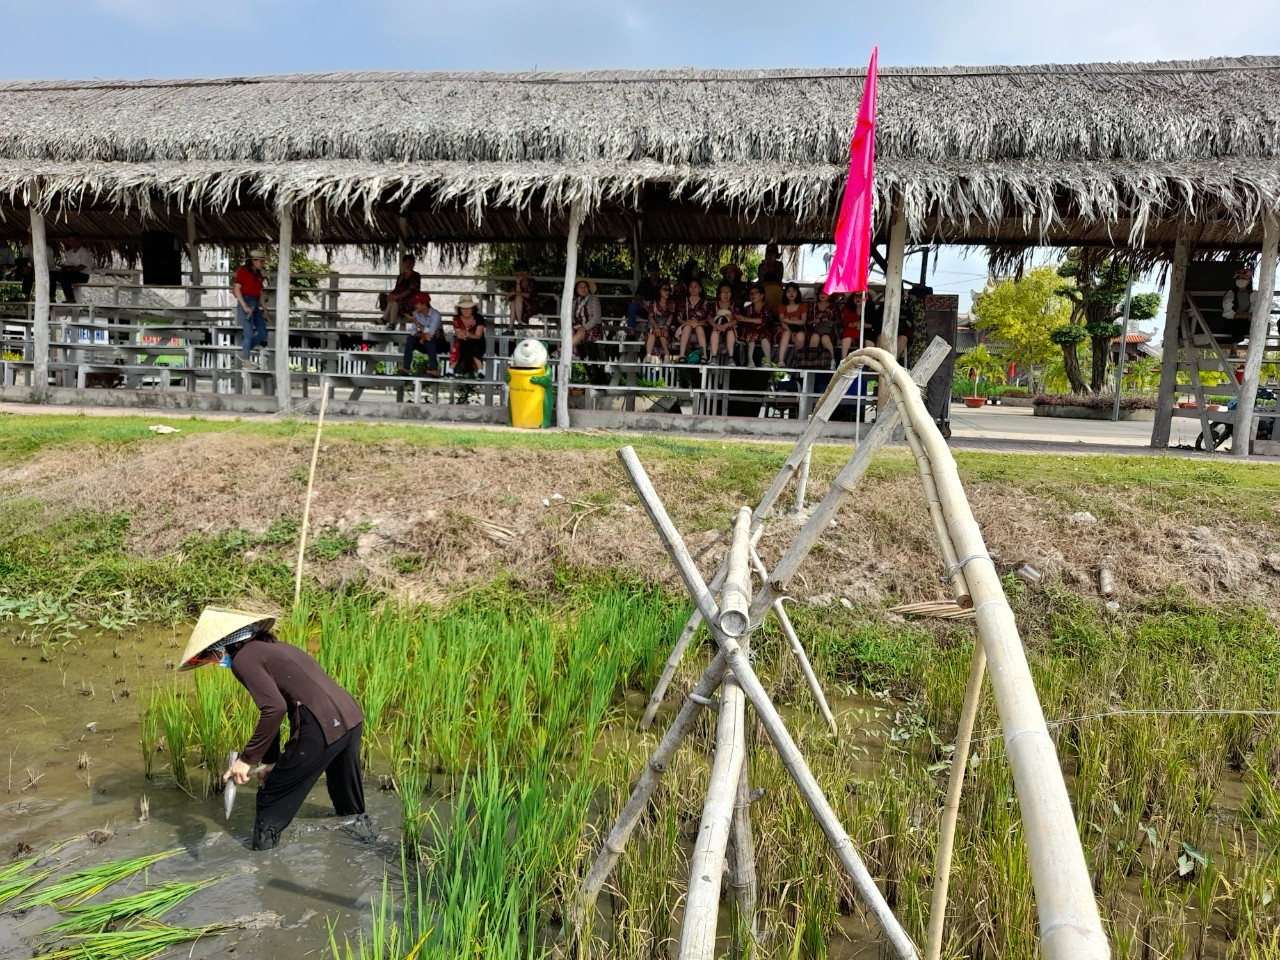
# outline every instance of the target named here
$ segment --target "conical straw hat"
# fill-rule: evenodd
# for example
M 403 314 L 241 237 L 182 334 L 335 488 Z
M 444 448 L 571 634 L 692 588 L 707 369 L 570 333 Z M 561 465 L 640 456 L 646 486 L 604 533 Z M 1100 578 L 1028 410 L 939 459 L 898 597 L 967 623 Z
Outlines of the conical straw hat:
M 179 670 L 188 670 L 200 665 L 190 662 L 196 657 L 233 635 L 248 628 L 256 628 L 253 632 L 270 629 L 276 618 L 262 614 L 217 607 L 207 607 L 201 614 L 179 663 Z

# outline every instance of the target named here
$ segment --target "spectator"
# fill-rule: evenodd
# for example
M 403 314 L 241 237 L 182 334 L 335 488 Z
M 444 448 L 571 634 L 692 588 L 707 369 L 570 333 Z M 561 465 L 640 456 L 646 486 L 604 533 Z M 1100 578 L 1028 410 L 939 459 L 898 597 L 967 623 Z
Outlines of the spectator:
M 799 286 L 793 282 L 784 287 L 782 304 L 778 311 L 779 329 L 778 362 L 785 367 L 788 362 L 788 347 L 791 343 L 798 349 L 804 346 L 807 338 L 808 314 L 809 305 L 803 299 Z
M 701 286 L 703 279 L 700 267 L 696 260 L 689 258 L 681 269 L 673 292 L 678 302 L 683 301 L 688 295 L 688 284 L 696 278 Z
M 734 354 L 737 339 L 735 331 L 737 314 L 743 305 L 741 301 L 736 300 L 732 284 L 726 280 L 718 286 L 714 314 L 711 321 L 710 354 L 711 364 L 720 363 L 720 347 L 723 339 L 728 358 L 728 365 L 736 365 Z
M 874 336 L 864 328 L 860 307 L 861 294 L 856 293 L 845 297 L 841 310 L 842 329 L 841 338 L 840 361 L 844 360 L 852 350 L 860 348 L 864 343 L 874 343 Z
M 775 322 L 773 310 L 766 301 L 763 285 L 755 283 L 748 288 L 748 304 L 737 314 L 737 332 L 740 339 L 748 345 L 747 366 L 756 366 L 755 350 L 758 345 L 763 354 L 763 362 L 768 365 L 771 361 L 771 343 Z
M 686 296 L 678 300 L 676 317 L 679 325 L 678 333 L 679 349 L 678 362 L 686 362 L 688 355 L 688 344 L 691 336 L 696 337 L 700 352 L 700 359 L 702 363 L 708 362 L 706 328 L 712 314 L 713 305 L 702 296 L 702 283 L 695 275 L 688 280 Z
M 676 311 L 676 302 L 672 296 L 672 285 L 664 280 L 659 286 L 656 296 L 646 304 L 649 329 L 646 345 L 646 362 L 654 363 L 669 360 L 672 353 L 671 346 L 671 337 Z M 655 348 L 660 346 L 660 350 L 655 353 Z
M 258 362 L 251 358 L 252 352 L 260 346 L 266 346 L 268 342 L 267 331 L 268 313 L 262 304 L 264 252 L 260 250 L 252 250 L 244 264 L 235 274 L 232 289 L 237 318 L 242 322 L 243 331 L 241 365 L 257 367 Z
M 593 280 L 579 279 L 575 284 L 572 308 L 572 349 L 574 356 L 578 356 L 580 344 L 593 343 L 599 340 L 604 333 L 600 300 L 596 295 L 596 285 Z
M 403 364 L 398 371 L 403 375 L 411 375 L 415 353 L 427 354 L 429 365 L 425 375 L 432 377 L 439 377 L 438 356 L 439 345 L 438 339 L 442 333 L 442 318 L 438 311 L 431 306 L 431 296 L 424 292 L 413 296 L 412 328 L 406 341 Z
M 464 294 L 457 302 L 453 323 L 455 344 L 457 348 L 457 360 L 454 366 L 455 374 L 484 380 L 483 361 L 486 350 L 486 336 L 485 319 L 475 308 L 475 302 L 469 294 Z
M 62 270 L 50 270 L 50 302 L 56 302 L 55 285 L 61 283 L 66 303 L 76 303 L 74 285 L 87 283 L 94 265 L 94 256 L 82 243 L 78 236 L 71 235 L 62 256 Z
M 539 301 L 535 279 L 529 276 L 528 263 L 522 260 L 516 262 L 514 266 L 516 277 L 512 292 L 507 297 L 510 304 L 510 320 L 513 327 L 531 324 L 533 319 L 539 311 Z
M 759 266 L 757 274 L 757 281 L 763 286 L 767 304 L 776 310 L 781 304 L 783 296 L 783 290 L 782 283 L 784 275 L 784 267 L 779 258 L 779 249 L 777 243 L 769 243 L 766 247 L 765 257 Z
M 400 269 L 395 285 L 390 293 L 379 294 L 378 306 L 382 313 L 382 319 L 388 327 L 396 324 L 403 308 L 410 305 L 414 296 L 421 292 L 421 276 L 414 268 L 416 260 L 411 254 L 402 258 Z
M 661 274 L 659 262 L 651 259 L 647 264 L 648 275 L 640 280 L 634 292 L 632 302 L 628 305 L 627 328 L 633 330 L 639 328 L 643 335 L 645 325 L 638 323 L 642 319 L 649 321 L 648 304 L 657 300 L 661 286 L 667 281 Z
M 22 285 L 23 300 L 29 300 L 35 277 L 33 249 L 29 241 L 21 245 L 15 266 L 15 275 Z M 47 258 L 46 263 L 50 265 L 55 264 L 55 255 L 51 245 L 46 245 Z M 54 296 L 54 291 L 50 290 L 50 295 Z
M 834 344 L 836 333 L 840 325 L 841 317 L 837 304 L 829 297 L 824 288 L 824 284 L 820 283 L 815 286 L 815 300 L 811 313 L 810 337 L 808 346 L 812 349 L 825 349 L 834 360 L 835 354 Z
M 1224 294 L 1222 301 L 1222 316 L 1226 322 L 1224 326 L 1226 336 L 1231 345 L 1231 357 L 1239 357 L 1239 345 L 1248 338 L 1256 302 L 1256 293 L 1252 288 L 1254 272 L 1251 266 L 1245 265 L 1238 269 L 1234 275 L 1233 287 Z
M 742 270 L 736 263 L 724 264 L 720 269 L 722 281 L 730 284 L 734 303 L 739 307 L 747 301 L 747 286 L 743 279 Z
M 17 261 L 10 245 L 7 243 L 0 243 L 0 279 L 9 279 L 11 275 L 17 280 L 17 276 L 14 271 Z

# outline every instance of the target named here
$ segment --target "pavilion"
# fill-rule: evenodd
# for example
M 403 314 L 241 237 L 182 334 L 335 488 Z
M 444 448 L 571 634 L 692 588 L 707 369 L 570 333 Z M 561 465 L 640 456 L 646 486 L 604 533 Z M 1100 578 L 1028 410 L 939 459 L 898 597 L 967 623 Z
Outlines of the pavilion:
M 36 268 L 33 396 L 48 396 L 49 306 L 44 239 L 50 231 L 78 234 L 97 250 L 136 251 L 144 230 L 171 230 L 189 246 L 278 242 L 282 254 L 277 289 L 288 289 L 291 244 L 352 245 L 388 250 L 407 243 L 462 247 L 497 241 L 564 241 L 569 245 L 568 285 L 580 239 L 735 246 L 773 241 L 789 245 L 829 241 L 844 182 L 850 133 L 864 81 L 863 70 L 618 70 L 582 73 L 346 73 L 195 80 L 24 82 L 0 83 L 0 239 L 32 243 Z M 1167 447 L 1176 390 L 1187 264 L 1196 259 L 1261 257 L 1257 288 L 1273 291 L 1280 227 L 1280 56 L 1172 62 L 957 68 L 885 68 L 880 74 L 877 144 L 878 239 L 888 245 L 885 337 L 895 337 L 906 242 L 989 246 L 1006 264 L 1036 245 L 1094 245 L 1171 266 L 1159 410 L 1151 444 Z M 1253 324 L 1239 397 L 1235 436 L 1249 436 L 1268 329 L 1267 310 Z M 281 409 L 291 404 L 288 351 L 276 351 L 276 391 Z M 276 315 L 276 341 L 288 343 L 288 298 Z

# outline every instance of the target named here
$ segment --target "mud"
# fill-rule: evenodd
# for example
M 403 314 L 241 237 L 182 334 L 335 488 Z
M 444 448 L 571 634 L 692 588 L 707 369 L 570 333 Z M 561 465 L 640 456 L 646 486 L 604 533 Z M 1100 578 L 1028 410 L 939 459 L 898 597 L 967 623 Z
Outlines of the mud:
M 0 633 L 0 730 L 5 748 L 0 758 L 0 863 L 27 846 L 38 852 L 73 836 L 94 835 L 70 844 L 56 856 L 69 870 L 177 847 L 181 851 L 149 869 L 151 883 L 221 877 L 223 881 L 194 895 L 164 917 L 170 923 L 187 926 L 235 922 L 235 931 L 195 944 L 190 957 L 321 956 L 331 922 L 340 938 L 369 927 L 371 895 L 381 890 L 384 874 L 398 875 L 400 805 L 395 795 L 369 790 L 369 822 L 331 816 L 323 784 L 318 785 L 276 850 L 263 854 L 249 850 L 254 815 L 253 787 L 245 788 L 229 821 L 224 819 L 220 795 L 193 800 L 164 778 L 145 779 L 139 743 L 138 695 L 142 687 L 165 676 L 166 648 L 177 641 L 171 629 L 131 631 L 127 637 L 99 636 L 62 648 Z M 20 915 L 0 914 L 0 958 L 30 958 L 35 936 L 60 918 L 51 908 L 36 908 Z M 138 891 L 143 883 L 140 875 L 109 889 L 114 897 Z M 149 819 L 140 823 L 140 802 L 146 797 Z

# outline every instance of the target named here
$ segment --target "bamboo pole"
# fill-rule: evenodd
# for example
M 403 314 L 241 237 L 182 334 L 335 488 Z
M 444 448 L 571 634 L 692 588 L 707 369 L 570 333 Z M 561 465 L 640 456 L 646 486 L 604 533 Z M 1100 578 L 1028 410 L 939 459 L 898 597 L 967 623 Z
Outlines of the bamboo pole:
M 734 929 L 735 956 L 749 956 L 749 950 L 743 950 L 740 943 L 743 934 L 752 945 L 758 939 L 757 916 L 757 876 L 755 862 L 755 848 L 750 819 L 752 801 L 750 785 L 750 751 L 742 764 L 737 786 L 730 837 L 729 864 L 729 884 L 737 912 Z M 734 678 L 729 677 L 726 685 L 738 686 Z M 746 737 L 744 710 L 744 743 Z
M 274 361 L 277 403 L 278 409 L 283 413 L 290 408 L 292 396 L 289 363 L 289 349 L 291 265 L 293 226 L 291 205 L 282 201 L 277 212 L 279 223 L 279 237 L 275 308 L 276 314 L 275 321 L 276 331 Z
M 731 675 L 725 678 L 719 704 L 714 757 L 698 835 L 691 857 L 685 912 L 678 954 L 681 960 L 710 960 L 714 955 L 718 922 L 720 895 L 726 859 L 726 852 L 743 765 L 746 756 L 743 690 Z M 748 554 L 751 511 L 743 506 L 735 520 L 730 558 L 730 573 L 724 591 L 726 600 L 732 591 L 741 591 L 739 614 L 745 627 L 745 609 L 749 602 Z M 726 611 L 722 600 L 717 623 L 724 624 Z
M 1162 345 L 1162 360 L 1156 412 L 1150 446 L 1160 449 L 1169 447 L 1176 383 L 1179 341 L 1186 277 L 1193 242 L 1198 231 L 1190 223 L 1178 223 L 1171 272 Z
M 556 389 L 556 424 L 560 430 L 570 429 L 569 393 L 572 376 L 572 315 L 574 290 L 576 283 L 579 229 L 583 219 L 582 204 L 579 199 L 572 203 L 569 215 L 565 271 L 561 302 L 560 323 L 560 355 L 558 367 Z
M 197 225 L 194 207 L 188 206 L 186 213 L 187 252 L 190 265 L 190 272 L 187 293 L 187 306 L 201 306 L 203 292 L 202 287 L 203 282 L 198 241 Z
M 42 212 L 35 206 L 39 196 L 37 190 L 33 188 L 29 211 L 32 249 L 32 268 L 34 272 L 33 359 L 33 387 L 32 398 L 37 401 L 44 400 L 48 392 L 50 337 L 50 269 L 45 221 Z
M 811 451 L 811 446 L 805 450 L 797 484 L 795 505 L 793 511 L 796 515 L 802 513 L 805 508 L 808 481 L 811 465 Z
M 939 842 L 935 857 L 934 880 L 926 941 L 925 960 L 939 960 L 946 917 L 950 873 L 959 808 L 967 769 L 970 744 L 980 701 L 986 662 L 981 640 L 975 642 L 955 743 L 946 799 L 939 830 Z
M 310 463 L 308 481 L 303 515 L 299 535 L 299 546 L 295 574 L 294 607 L 299 603 L 303 572 L 305 551 L 315 476 L 324 420 L 330 389 L 327 378 L 321 377 L 321 398 L 312 455 Z
M 1056 750 L 1049 735 L 1014 618 L 963 489 L 953 457 L 921 401 L 915 385 L 887 354 L 875 358 L 898 390 L 898 399 L 917 431 L 932 464 L 952 540 L 961 559 L 974 602 L 975 617 L 985 655 L 990 660 L 992 685 L 1022 814 L 1040 924 L 1042 952 L 1046 960 L 1107 960 L 1111 953 L 1099 917 L 1088 871 Z M 736 670 L 734 659 L 728 656 L 730 667 Z
M 1258 274 L 1258 287 L 1253 308 L 1244 373 L 1236 410 L 1231 452 L 1235 456 L 1249 456 L 1254 428 L 1254 410 L 1266 346 L 1274 297 L 1277 259 L 1280 255 L 1280 222 L 1270 211 L 1263 213 L 1263 242 Z
M 633 448 L 628 446 L 619 451 L 619 456 L 631 482 L 691 595 L 700 608 L 720 651 L 752 706 L 836 855 L 897 955 L 905 960 L 916 960 L 916 950 L 889 907 L 812 773 L 739 644 L 718 628 L 716 604 L 652 486 Z
M 581 886 L 572 911 L 566 918 L 567 924 L 581 933 L 585 931 L 601 889 L 615 866 L 678 748 L 692 728 L 695 720 L 710 696 L 721 683 L 726 671 L 726 658 L 718 652 L 683 704 L 666 733 L 651 754 L 639 779 L 623 809 L 619 814 Z
M 925 495 L 927 508 L 944 568 L 944 577 L 951 588 L 956 602 L 961 607 L 972 607 L 972 600 L 957 553 L 946 526 L 936 482 L 929 457 L 926 453 L 912 422 L 908 419 L 904 423 L 904 434 L 915 461 Z
M 728 556 L 727 571 L 719 602 L 719 628 L 730 636 L 741 637 L 747 626 L 747 614 L 750 604 L 750 540 L 751 510 L 742 506 L 733 526 L 732 540 Z
M 838 736 L 838 728 L 820 684 L 783 604 L 783 598 L 779 597 L 774 603 L 772 608 L 790 648 L 798 661 L 813 696 L 829 728 L 833 738 Z M 752 562 L 762 583 L 768 583 L 769 574 L 754 548 L 751 552 Z
M 769 516 L 789 481 L 794 475 L 831 414 L 842 399 L 848 383 L 864 362 L 855 354 L 851 354 L 840 365 L 817 405 L 817 409 L 792 451 L 753 512 L 753 542 L 759 538 L 764 520 Z M 654 688 L 639 727 L 644 731 L 651 726 L 686 649 L 702 622 L 701 612 L 695 609 L 689 618 Z M 911 372 L 912 379 L 922 387 L 952 349 L 942 338 L 935 338 Z M 896 424 L 889 421 L 890 408 L 886 407 L 863 443 L 877 447 L 887 440 Z M 726 566 L 722 565 L 709 586 L 713 592 L 719 590 L 724 581 Z M 851 486 L 857 480 L 846 476 L 846 483 Z M 815 526 L 815 538 L 824 531 Z M 862 469 L 871 462 L 868 455 Z

